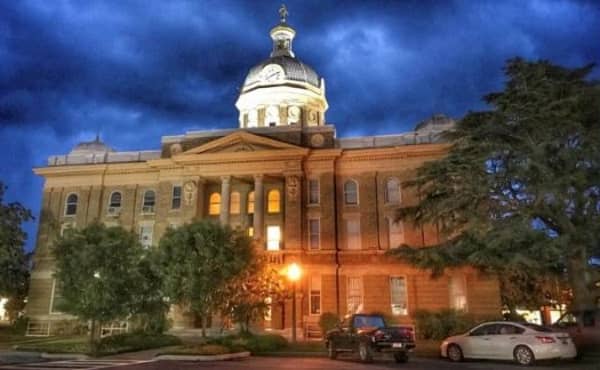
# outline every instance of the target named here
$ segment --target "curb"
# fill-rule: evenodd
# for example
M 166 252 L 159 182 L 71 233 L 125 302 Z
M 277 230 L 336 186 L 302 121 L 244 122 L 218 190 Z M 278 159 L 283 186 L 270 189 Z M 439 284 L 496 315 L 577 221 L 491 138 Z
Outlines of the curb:
M 41 353 L 41 358 L 45 359 L 58 360 L 86 360 L 91 358 L 87 355 L 81 354 L 58 353 Z
M 155 357 L 155 360 L 160 360 L 183 361 L 221 361 L 242 358 L 249 357 L 251 352 L 239 352 L 237 353 L 226 354 L 216 355 L 160 355 Z
M 260 352 L 254 354 L 255 356 L 264 357 L 327 357 L 327 352 Z

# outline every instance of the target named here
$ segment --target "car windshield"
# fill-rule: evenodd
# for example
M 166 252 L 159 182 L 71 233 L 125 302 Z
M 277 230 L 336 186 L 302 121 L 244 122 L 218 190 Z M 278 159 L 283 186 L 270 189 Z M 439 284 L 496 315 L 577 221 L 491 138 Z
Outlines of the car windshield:
M 353 324 L 354 328 L 358 329 L 365 328 L 380 328 L 385 327 L 385 324 L 383 318 L 379 316 L 355 316 Z
M 553 330 L 547 327 L 546 327 L 531 323 L 521 323 L 521 325 L 539 332 L 553 332 Z

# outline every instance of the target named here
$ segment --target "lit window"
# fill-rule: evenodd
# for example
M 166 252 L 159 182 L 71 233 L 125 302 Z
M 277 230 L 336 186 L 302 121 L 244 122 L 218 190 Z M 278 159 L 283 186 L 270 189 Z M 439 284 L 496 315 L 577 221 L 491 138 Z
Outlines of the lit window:
M 320 315 L 321 311 L 321 275 L 311 275 L 310 282 L 310 315 Z
M 60 308 L 64 306 L 65 302 L 62 294 L 63 290 L 59 282 L 55 279 L 53 279 L 52 290 L 51 300 L 50 307 L 50 314 L 57 313 L 61 313 Z
M 77 194 L 71 194 L 66 198 L 65 209 L 65 215 L 69 216 L 74 215 L 77 213 L 78 198 Z
M 280 194 L 279 190 L 272 190 L 268 192 L 268 213 L 279 213 L 280 211 Z
M 346 222 L 347 250 L 348 249 L 356 250 L 361 249 L 360 230 L 360 220 L 356 219 L 347 219 Z
M 279 107 L 277 106 L 269 106 L 266 111 L 266 126 L 270 126 L 271 127 L 279 125 Z
M 385 202 L 395 204 L 400 203 L 401 199 L 400 184 L 399 180 L 395 178 L 391 178 L 386 182 L 385 195 Z
M 393 315 L 407 315 L 408 313 L 407 296 L 406 277 L 390 277 L 390 292 L 391 310 Z
M 362 311 L 362 281 L 361 277 L 347 277 L 347 314 L 351 314 L 356 313 Z
M 219 215 L 220 213 L 221 198 L 220 194 L 215 192 L 210 195 L 209 200 L 209 215 Z
M 357 205 L 358 203 L 358 184 L 353 180 L 349 180 L 345 182 L 344 187 L 344 203 L 347 205 Z
M 252 227 L 248 227 L 248 235 L 249 237 L 253 237 L 254 235 L 254 228 Z
M 181 208 L 182 188 L 182 187 L 178 185 L 174 185 L 172 189 L 172 200 L 171 209 L 179 209 Z
M 240 193 L 238 192 L 232 192 L 230 196 L 230 214 L 239 214 L 240 212 Z
M 143 199 L 142 213 L 154 213 L 155 202 L 156 200 L 155 192 L 152 190 L 147 190 L 144 194 Z
M 393 218 L 388 218 L 388 234 L 389 248 L 397 248 L 402 245 L 403 245 L 405 241 L 404 238 L 403 225 L 401 221 L 394 222 Z
M 152 245 L 153 229 L 153 225 L 141 225 L 140 228 L 139 236 L 139 240 L 143 247 L 149 247 Z
M 272 319 L 272 299 L 271 297 L 267 297 L 265 300 L 265 305 L 266 303 L 267 308 L 265 311 L 264 320 L 267 321 L 271 321 Z
M 450 308 L 458 310 L 467 310 L 467 304 L 466 283 L 464 275 L 451 275 L 449 281 L 449 288 Z
M 309 196 L 308 203 L 311 204 L 319 204 L 320 202 L 320 187 L 319 180 L 317 179 L 313 179 L 309 180 Z
M 268 226 L 267 229 L 267 250 L 274 251 L 280 250 L 281 236 L 281 231 L 280 226 Z
M 248 193 L 247 209 L 247 213 L 249 214 L 253 214 L 254 213 L 255 203 L 255 193 L 256 192 L 252 191 Z
M 316 250 L 320 248 L 320 219 L 310 219 L 309 222 L 309 246 L 311 250 Z
M 121 207 L 122 200 L 122 196 L 121 192 L 116 191 L 112 193 L 111 194 L 109 202 L 109 207 L 115 209 L 117 209 Z

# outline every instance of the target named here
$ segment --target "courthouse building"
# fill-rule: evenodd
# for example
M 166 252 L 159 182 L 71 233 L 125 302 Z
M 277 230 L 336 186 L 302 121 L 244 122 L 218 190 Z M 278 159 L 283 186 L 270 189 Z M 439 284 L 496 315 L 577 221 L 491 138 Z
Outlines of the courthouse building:
M 439 133 L 452 127 L 453 120 L 438 115 L 417 125 L 414 131 L 396 135 L 338 138 L 334 126 L 326 122 L 328 106 L 324 79 L 295 56 L 292 46 L 295 31 L 283 20 L 270 31 L 274 47 L 269 57 L 250 69 L 235 105 L 239 112 L 239 127 L 225 130 L 193 131 L 178 135 L 162 137 L 159 149 L 154 151 L 116 152 L 98 139 L 77 145 L 69 154 L 50 157 L 47 166 L 33 169 L 36 174 L 44 177 L 42 212 L 26 313 L 32 321 L 31 333 L 52 333 L 70 317 L 56 310 L 60 292 L 53 277 L 53 262 L 50 251 L 52 240 L 67 228 L 84 226 L 96 220 L 136 231 L 145 247 L 156 247 L 165 230 L 199 218 L 209 219 L 247 230 L 273 266 L 283 268 L 295 261 L 304 270 L 296 298 L 299 334 L 318 336 L 315 323 L 323 312 L 345 314 L 357 311 L 377 311 L 396 316 L 400 322 L 411 323 L 414 310 L 455 308 L 482 315 L 499 313 L 500 305 L 498 280 L 469 268 L 454 269 L 434 280 L 430 274 L 386 256 L 387 251 L 404 243 L 421 246 L 437 243 L 440 237 L 435 226 L 416 228 L 393 220 L 398 207 L 415 203 L 417 197 L 414 190 L 402 186 L 423 163 L 444 156 L 449 146 L 439 140 Z M 273 330 L 290 330 L 292 302 L 274 306 L 262 325 Z M 196 317 L 175 306 L 171 312 L 174 329 L 192 329 L 199 325 Z

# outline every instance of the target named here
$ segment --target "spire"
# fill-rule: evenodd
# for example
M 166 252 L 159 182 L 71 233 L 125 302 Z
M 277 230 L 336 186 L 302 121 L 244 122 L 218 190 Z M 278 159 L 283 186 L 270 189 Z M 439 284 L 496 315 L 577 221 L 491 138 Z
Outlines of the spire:
M 295 30 L 287 24 L 287 18 L 289 14 L 287 7 L 283 3 L 278 11 L 280 18 L 280 23 L 271 30 L 270 34 L 273 41 L 273 50 L 270 57 L 280 56 L 284 55 L 294 57 L 294 54 L 292 50 L 292 42 L 295 36 Z

